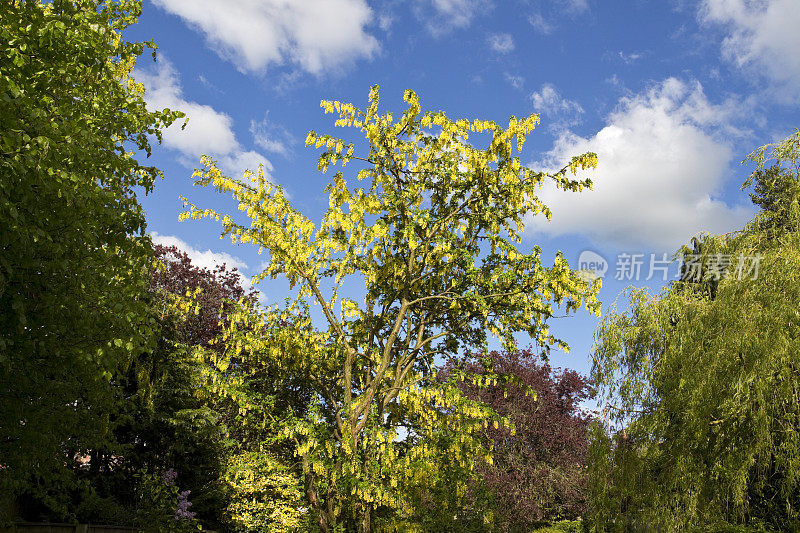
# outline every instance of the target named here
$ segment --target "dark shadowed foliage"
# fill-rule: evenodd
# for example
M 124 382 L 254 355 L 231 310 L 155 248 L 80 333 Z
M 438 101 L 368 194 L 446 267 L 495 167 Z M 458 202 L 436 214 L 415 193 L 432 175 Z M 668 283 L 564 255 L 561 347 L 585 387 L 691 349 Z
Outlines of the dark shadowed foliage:
M 483 487 L 492 499 L 495 528 L 500 531 L 529 531 L 541 522 L 577 518 L 584 512 L 587 465 L 587 432 L 591 417 L 581 407 L 581 403 L 593 395 L 590 380 L 575 371 L 554 369 L 546 362 L 541 361 L 530 349 L 512 353 L 493 351 L 486 356 L 473 357 L 460 369 L 479 375 L 485 374 L 490 367 L 495 373 L 509 375 L 512 383 L 481 388 L 465 382 L 461 385 L 470 397 L 485 402 L 500 415 L 509 418 L 514 424 L 514 429 L 489 427 L 486 432 L 494 447 L 493 464 L 481 462 L 477 468 Z M 452 360 L 443 367 L 445 375 L 456 367 Z

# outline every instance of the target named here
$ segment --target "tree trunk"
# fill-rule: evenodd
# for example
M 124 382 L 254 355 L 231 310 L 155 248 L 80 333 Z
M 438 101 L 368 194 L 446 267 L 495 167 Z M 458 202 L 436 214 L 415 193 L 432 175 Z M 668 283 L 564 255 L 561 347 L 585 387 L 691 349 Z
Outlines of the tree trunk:
M 305 476 L 305 491 L 313 510 L 316 511 L 318 518 L 318 525 L 322 533 L 330 533 L 329 513 L 324 508 L 323 504 L 318 497 L 314 484 L 314 475 L 311 471 L 307 456 L 303 456 L 302 459 Z
M 330 533 L 330 527 L 328 514 L 318 499 L 314 490 L 310 488 L 307 491 L 307 495 L 314 511 L 316 511 L 318 518 L 317 520 L 321 533 Z
M 326 514 L 323 512 L 319 512 L 318 515 L 318 524 L 322 533 L 330 533 L 330 529 L 326 518 Z
M 362 516 L 362 520 L 359 529 L 359 533 L 371 533 L 371 519 L 370 506 L 365 504 L 364 509 Z

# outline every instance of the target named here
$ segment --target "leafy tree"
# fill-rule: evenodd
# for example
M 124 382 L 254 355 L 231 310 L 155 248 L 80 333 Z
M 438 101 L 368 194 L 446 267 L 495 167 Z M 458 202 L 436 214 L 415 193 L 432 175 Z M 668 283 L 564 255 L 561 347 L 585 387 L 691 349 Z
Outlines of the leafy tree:
M 192 492 L 193 511 L 206 526 L 217 527 L 221 522 L 226 496 L 222 480 L 227 446 L 225 442 L 227 422 L 231 419 L 230 406 L 213 402 L 199 392 L 205 384 L 203 368 L 208 362 L 194 358 L 194 346 L 207 346 L 220 332 L 229 312 L 240 299 L 250 305 L 256 304 L 255 291 L 246 291 L 236 270 L 220 265 L 211 270 L 194 266 L 187 254 L 175 247 L 157 245 L 154 249 L 156 262 L 150 273 L 149 304 L 154 323 L 153 332 L 155 347 L 137 357 L 125 370 L 114 376 L 117 408 L 112 418 L 113 446 L 98 451 L 95 472 L 87 475 L 99 492 L 121 502 L 130 502 L 135 488 L 130 479 L 143 470 L 151 475 L 172 470 L 180 474 L 182 488 Z M 117 463 L 112 469 L 108 462 L 113 459 Z
M 542 364 L 531 349 L 512 353 L 492 351 L 485 357 L 476 357 L 467 361 L 449 361 L 444 368 L 445 375 L 452 369 L 463 369 L 468 375 L 481 376 L 487 368 L 516 378 L 516 383 L 505 386 L 478 387 L 465 380 L 461 385 L 469 397 L 488 404 L 494 411 L 510 420 L 514 429 L 488 427 L 486 432 L 493 445 L 493 462 L 479 464 L 477 469 L 483 485 L 478 497 L 489 497 L 492 502 L 490 511 L 494 528 L 498 531 L 532 531 L 540 523 L 577 518 L 583 515 L 585 508 L 589 416 L 581 410 L 580 403 L 590 397 L 593 391 L 588 380 L 575 371 L 568 370 L 557 372 L 546 363 Z
M 800 360 L 800 332 L 797 311 L 800 301 L 800 244 L 797 193 L 800 132 L 782 142 L 762 147 L 747 158 L 758 166 L 745 186 L 756 184 L 753 200 L 764 209 L 739 233 L 702 238 L 703 270 L 701 283 L 674 282 L 656 298 L 639 289 L 629 292 L 629 311 L 608 313 L 596 333 L 593 374 L 604 396 L 608 421 L 623 429 L 609 438 L 600 428 L 593 429 L 593 502 L 595 526 L 599 531 L 612 524 L 672 528 L 706 528 L 715 523 L 763 525 L 781 530 L 796 530 L 800 522 Z M 751 266 L 758 260 L 757 276 L 737 274 L 741 257 Z M 729 276 L 723 276 L 710 262 L 730 257 Z M 711 279 L 717 286 L 712 294 L 701 284 Z
M 190 476 L 184 485 L 193 490 L 195 510 L 204 523 L 218 529 L 227 527 L 237 531 L 285 531 L 289 526 L 303 531 L 308 518 L 298 510 L 302 489 L 296 474 L 277 456 L 262 450 L 264 440 L 268 438 L 262 425 L 247 413 L 240 412 L 239 405 L 212 393 L 219 383 L 206 381 L 210 369 L 223 353 L 224 347 L 214 341 L 222 334 L 224 325 L 237 304 L 252 311 L 257 303 L 256 292 L 242 289 L 240 275 L 222 265 L 211 271 L 193 266 L 188 256 L 176 248 L 156 246 L 156 254 L 166 268 L 153 270 L 150 287 L 161 297 L 156 308 L 169 308 L 171 302 L 163 296 L 192 294 L 185 302 L 194 307 L 194 312 L 166 322 L 170 334 L 162 334 L 163 353 L 176 367 L 165 374 L 153 396 L 152 416 L 147 419 L 147 439 L 137 438 L 150 449 L 159 450 L 157 459 L 161 467 L 172 465 Z M 306 385 L 293 378 L 282 379 L 275 373 L 264 373 L 263 368 L 249 376 L 251 389 L 260 399 L 269 391 L 274 395 L 269 414 L 273 416 L 285 411 L 287 405 L 303 404 L 307 400 Z M 212 376 L 235 381 L 249 370 L 248 361 L 237 360 L 232 367 Z M 204 347 L 201 359 L 194 357 L 193 347 Z M 176 357 L 176 346 L 183 357 Z M 207 464 L 197 464 L 204 457 Z
M 13 0 L 0 2 L 0 192 L 0 357 L 0 494 L 15 494 L 24 488 L 64 512 L 63 501 L 39 485 L 44 478 L 51 482 L 65 476 L 64 466 L 104 442 L 113 395 L 109 379 L 148 343 L 147 306 L 142 297 L 147 287 L 147 272 L 152 252 L 144 232 L 145 220 L 136 192 L 149 192 L 160 172 L 139 162 L 134 151 L 150 154 L 150 138 L 181 115 L 172 111 L 148 112 L 142 98 L 143 88 L 128 77 L 145 44 L 126 42 L 120 34 L 136 21 L 141 9 L 140 1 L 57 0 L 52 2 Z
M 169 517 L 174 511 L 177 485 L 158 481 L 167 472 L 180 473 L 182 490 L 192 493 L 192 511 L 204 525 L 216 528 L 220 526 L 228 499 L 223 478 L 227 451 L 225 426 L 233 416 L 230 405 L 211 402 L 200 393 L 205 382 L 201 368 L 207 363 L 194 358 L 193 346 L 207 346 L 220 331 L 228 309 L 239 300 L 255 304 L 255 292 L 242 289 L 239 275 L 222 265 L 212 270 L 195 267 L 187 255 L 174 247 L 155 246 L 156 264 L 150 271 L 149 313 L 152 317 L 153 348 L 137 355 L 129 365 L 112 376 L 113 400 L 109 409 L 109 435 L 100 445 L 87 451 L 86 460 L 73 466 L 78 487 L 56 486 L 51 488 L 72 501 L 62 516 L 72 515 L 81 522 L 162 527 L 148 513 Z M 27 518 L 45 518 L 34 514 Z
M 227 507 L 228 519 L 235 531 L 256 531 L 268 533 L 282 533 L 288 531 L 311 531 L 313 527 L 308 521 L 308 513 L 304 506 L 302 486 L 296 474 L 283 462 L 265 452 L 242 452 L 231 456 L 225 474 L 225 480 L 230 488 L 230 501 Z
M 205 359 L 217 366 L 207 367 L 207 380 L 204 389 L 207 400 L 225 406 L 221 411 L 227 429 L 228 443 L 222 479 L 227 491 L 223 512 L 225 523 L 235 531 L 310 531 L 315 529 L 310 522 L 309 507 L 301 479 L 303 473 L 298 469 L 293 447 L 280 435 L 281 423 L 276 421 L 301 420 L 309 416 L 309 404 L 314 393 L 309 374 L 295 372 L 293 366 L 284 367 L 271 361 L 248 356 L 230 358 L 224 353 L 219 357 L 205 353 Z M 247 336 L 258 334 L 270 338 L 270 331 L 256 319 L 256 324 L 238 323 L 236 328 L 245 328 Z M 269 327 L 285 330 L 293 324 L 289 320 L 272 323 Z M 225 348 L 225 342 L 214 346 Z M 257 316 L 251 308 L 250 315 Z
M 228 269 L 225 264 L 215 266 L 213 270 L 195 266 L 185 252 L 174 246 L 155 245 L 154 254 L 158 262 L 150 273 L 150 291 L 157 301 L 156 310 L 164 314 L 164 308 L 170 304 L 164 295 L 185 296 L 190 293 L 197 312 L 171 325 L 176 329 L 167 337 L 171 343 L 191 346 L 200 345 L 208 347 L 222 333 L 222 324 L 239 300 L 243 299 L 250 305 L 255 304 L 258 295 L 254 289 L 247 290 L 243 288 L 241 275 L 235 269 Z
M 592 184 L 589 180 L 573 180 L 567 174 L 596 164 L 595 154 L 578 155 L 556 173 L 525 168 L 514 154 L 538 122 L 537 114 L 520 120 L 512 116 L 506 129 L 491 121 L 450 120 L 443 112 L 422 112 L 418 97 L 410 90 L 403 95 L 408 107 L 396 122 L 390 112 L 378 114 L 378 86 L 374 86 L 366 110 L 337 102 L 322 101 L 325 112 L 338 114 L 337 126 L 353 126 L 363 133 L 370 152 L 356 157 L 354 145 L 329 135 L 308 134 L 307 144 L 325 148 L 318 161 L 321 172 L 336 163 L 365 162 L 357 177 L 369 187 L 351 189 L 340 171 L 327 188 L 331 204 L 319 227 L 291 206 L 282 189 L 266 181 L 262 171 L 237 180 L 224 175 L 206 156 L 197 182 L 233 196 L 251 223 L 191 205 L 184 218 L 217 217 L 234 242 L 252 243 L 271 254 L 266 269 L 254 279 L 283 276 L 299 291 L 284 310 L 273 308 L 264 313 L 241 312 L 223 333 L 226 355 L 219 366 L 252 374 L 267 371 L 313 384 L 305 410 L 270 419 L 271 396 L 242 389 L 243 375 L 224 389 L 291 448 L 301 466 L 305 497 L 322 531 L 331 531 L 336 525 L 370 532 L 377 518 L 413 513 L 408 495 L 413 487 L 430 480 L 433 458 L 446 453 L 450 460 L 470 469 L 476 457 L 491 457 L 478 435 L 488 422 L 509 423 L 461 393 L 455 383 L 435 381 L 432 367 L 435 356 L 454 355 L 464 347 L 484 347 L 489 331 L 513 349 L 515 332 L 527 332 L 542 349 L 565 344 L 549 333 L 548 321 L 557 305 L 572 311 L 584 306 L 597 312 L 597 285 L 588 286 L 558 254 L 552 267 L 543 267 L 538 246 L 527 252 L 518 248 L 526 217 L 550 212 L 535 192 L 548 179 L 564 190 L 577 191 Z M 366 284 L 363 301 L 338 297 L 341 286 L 352 276 Z M 328 329 L 315 331 L 307 314 L 309 301 L 320 306 Z M 487 148 L 475 148 L 468 138 L 488 135 Z M 406 436 L 399 435 L 402 427 L 413 428 Z M 500 379 L 490 374 L 484 377 L 487 383 Z
M 750 195 L 752 202 L 762 209 L 756 222 L 759 229 L 767 238 L 777 238 L 788 232 L 795 231 L 797 227 L 797 215 L 800 210 L 800 184 L 797 178 L 800 174 L 800 164 L 797 154 L 800 149 L 800 136 L 797 132 L 782 143 L 764 146 L 751 155 L 750 159 L 758 163 L 758 167 L 745 182 L 744 187 L 752 187 L 753 191 Z M 768 168 L 764 168 L 766 161 L 777 161 Z

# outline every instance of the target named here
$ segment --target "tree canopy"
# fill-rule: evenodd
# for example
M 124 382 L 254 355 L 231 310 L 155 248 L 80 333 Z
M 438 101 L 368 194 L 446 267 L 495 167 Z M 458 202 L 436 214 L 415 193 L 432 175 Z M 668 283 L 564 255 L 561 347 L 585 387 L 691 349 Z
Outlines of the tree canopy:
M 472 508 L 491 516 L 491 530 L 500 532 L 533 531 L 539 524 L 582 517 L 586 509 L 586 500 L 588 429 L 591 418 L 581 405 L 594 394 L 589 380 L 575 371 L 554 369 L 529 349 L 511 353 L 494 351 L 457 360 L 452 359 L 442 368 L 440 380 L 451 371 L 465 371 L 470 375 L 482 375 L 489 369 L 515 378 L 515 382 L 504 386 L 479 387 L 467 380 L 459 385 L 469 397 L 485 403 L 497 413 L 509 419 L 514 428 L 486 428 L 486 436 L 493 445 L 492 463 L 479 463 L 476 467 L 478 478 L 472 481 L 473 489 L 469 503 Z M 419 512 L 424 513 L 429 510 L 423 507 Z
M 151 251 L 137 194 L 150 191 L 161 172 L 138 161 L 135 153 L 150 155 L 150 138 L 179 117 L 177 111 L 148 111 L 142 98 L 143 88 L 128 77 L 145 44 L 126 42 L 120 34 L 139 17 L 141 2 L 126 0 L 102 2 L 87 0 L 31 1 L 13 0 L 0 3 L 0 221 L 0 425 L 0 492 L 13 491 L 37 476 L 61 477 L 55 472 L 76 454 L 101 442 L 107 430 L 110 376 L 148 343 L 144 302 Z
M 593 446 L 594 501 L 598 530 L 612 523 L 641 523 L 670 528 L 706 527 L 719 522 L 754 525 L 763 524 L 780 530 L 797 529 L 800 506 L 800 404 L 798 392 L 800 322 L 797 315 L 800 302 L 800 235 L 798 231 L 798 168 L 800 132 L 782 142 L 762 147 L 747 158 L 758 166 L 743 187 L 754 185 L 753 201 L 763 209 L 743 230 L 723 236 L 704 235 L 687 252 L 700 254 L 698 276 L 685 276 L 654 297 L 639 289 L 629 292 L 629 310 L 608 312 L 596 333 L 593 374 L 605 400 L 607 419 L 623 429 L 610 441 L 598 428 Z M 717 268 L 723 260 L 728 267 Z
M 307 379 L 313 388 L 306 410 L 277 420 L 263 412 L 263 424 L 271 424 L 301 462 L 304 492 L 323 532 L 345 522 L 366 532 L 384 513 L 412 513 L 404 487 L 427 484 L 437 453 L 470 469 L 476 456 L 491 456 L 475 433 L 490 423 L 509 423 L 481 404 L 465 397 L 454 383 L 435 382 L 432 368 L 436 356 L 453 355 L 469 347 L 485 347 L 490 332 L 513 350 L 515 332 L 527 333 L 541 350 L 566 345 L 548 331 L 556 305 L 570 312 L 584 306 L 597 313 L 599 283 L 587 285 L 558 253 L 552 267 L 544 267 L 538 246 L 526 251 L 519 246 L 527 216 L 551 214 L 535 192 L 548 180 L 567 191 L 579 191 L 592 182 L 570 178 L 570 173 L 596 165 L 595 154 L 577 155 L 556 172 L 537 171 L 523 166 L 516 154 L 538 122 L 538 115 L 511 119 L 505 128 L 489 120 L 452 120 L 442 112 L 424 112 L 414 91 L 405 91 L 406 110 L 395 120 L 391 112 L 378 113 L 378 87 L 371 88 L 367 109 L 339 102 L 322 101 L 323 111 L 337 115 L 336 126 L 356 128 L 364 137 L 369 152 L 357 156 L 355 145 L 341 138 L 309 132 L 306 143 L 323 149 L 317 168 L 324 173 L 331 165 L 359 162 L 358 180 L 366 182 L 366 188 L 351 187 L 339 171 L 327 188 L 331 205 L 318 226 L 292 206 L 281 187 L 268 182 L 262 172 L 246 172 L 241 180 L 225 176 L 212 159 L 204 156 L 197 183 L 232 195 L 250 222 L 188 203 L 187 218 L 217 217 L 233 242 L 251 243 L 270 254 L 266 267 L 254 280 L 285 275 L 296 294 L 283 309 L 273 308 L 261 314 L 243 313 L 222 333 L 227 356 L 219 363 L 224 370 L 241 360 L 251 361 L 251 373 L 265 369 Z M 264 412 L 268 399 L 236 387 L 244 377 L 221 389 L 243 401 L 245 411 Z M 344 281 L 352 276 L 365 284 L 363 300 L 339 296 Z M 327 326 L 320 330 L 313 328 L 307 310 L 312 303 L 321 307 Z M 502 377 L 492 374 L 478 377 L 485 385 Z M 414 428 L 403 437 L 400 428 Z
M 263 306 L 235 270 L 199 268 L 178 248 L 152 247 L 138 195 L 149 193 L 162 172 L 140 161 L 182 112 L 146 109 L 143 86 L 130 78 L 137 59 L 152 43 L 127 42 L 123 34 L 141 15 L 141 0 L 7 0 L 0 3 L 0 527 L 11 518 L 132 525 L 146 531 L 359 531 L 529 531 L 544 521 L 579 518 L 586 530 L 799 530 L 800 520 L 800 132 L 753 151 L 745 161 L 756 166 L 743 185 L 759 212 L 744 228 L 724 235 L 698 234 L 676 254 L 685 258 L 680 277 L 655 295 L 635 287 L 600 322 L 594 337 L 591 380 L 573 371 L 554 371 L 547 362 L 551 349 L 570 349 L 551 329 L 553 318 L 585 309 L 600 316 L 599 283 L 571 269 L 560 251 L 548 262 L 539 247 L 524 241 L 526 222 L 552 213 L 539 196 L 544 185 L 575 194 L 593 185 L 577 173 L 597 166 L 595 153 L 574 155 L 556 170 L 536 170 L 521 163 L 523 148 L 540 117 L 509 118 L 507 125 L 424 110 L 414 91 L 404 91 L 402 113 L 379 110 L 379 88 L 372 86 L 365 109 L 337 101 L 321 101 L 321 108 L 353 137 L 309 132 L 305 144 L 316 150 L 318 171 L 335 170 L 327 187 L 328 207 L 316 224 L 261 170 L 230 178 L 206 155 L 195 172 L 196 184 L 233 197 L 238 213 L 203 208 L 185 198 L 182 219 L 216 218 L 232 243 L 252 245 L 268 257 L 253 281 L 288 279 L 291 294 L 282 305 Z M 581 404 L 596 392 L 602 411 L 591 418 Z M 526 351 L 515 345 L 521 335 L 532 342 Z M 493 335 L 504 350 L 488 351 Z

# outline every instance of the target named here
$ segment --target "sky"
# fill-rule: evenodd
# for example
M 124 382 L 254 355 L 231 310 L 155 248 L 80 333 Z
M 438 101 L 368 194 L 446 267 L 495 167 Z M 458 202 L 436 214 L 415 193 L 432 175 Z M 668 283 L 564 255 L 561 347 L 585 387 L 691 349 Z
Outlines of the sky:
M 598 154 L 598 169 L 589 172 L 595 189 L 577 194 L 545 186 L 540 194 L 553 213 L 552 222 L 533 217 L 527 226 L 521 248 L 540 246 L 547 266 L 559 249 L 574 268 L 592 258 L 607 268 L 600 296 L 604 311 L 617 302 L 624 307 L 622 292 L 627 286 L 648 287 L 654 294 L 677 274 L 677 263 L 664 272 L 662 261 L 699 232 L 723 233 L 741 228 L 755 213 L 747 193 L 739 188 L 754 167 L 740 163 L 757 146 L 788 137 L 800 123 L 800 0 L 308 0 L 145 0 L 143 16 L 125 35 L 130 40 L 153 40 L 159 46 L 156 63 L 145 53 L 137 64 L 134 77 L 145 85 L 148 107 L 184 110 L 190 121 L 185 129 L 172 125 L 150 159 L 166 176 L 142 202 L 155 243 L 179 245 L 200 267 L 223 263 L 240 270 L 246 285 L 266 259 L 254 248 L 219 239 L 220 224 L 208 220 L 179 222 L 182 194 L 198 205 L 232 213 L 237 208 L 230 198 L 193 185 L 192 173 L 202 154 L 213 156 L 228 175 L 238 177 L 262 163 L 270 181 L 281 185 L 299 210 L 318 223 L 329 203 L 324 188 L 331 176 L 316 171 L 317 150 L 303 146 L 308 130 L 359 140 L 359 131 L 336 129 L 318 105 L 323 98 L 366 106 L 370 85 L 380 85 L 382 110 L 402 111 L 404 89 L 415 90 L 424 110 L 443 110 L 452 118 L 487 119 L 506 125 L 509 117 L 540 113 L 542 122 L 529 137 L 520 162 L 539 170 L 561 167 L 574 155 L 589 151 Z M 552 322 L 551 332 L 570 343 L 571 353 L 553 353 L 552 364 L 588 372 L 596 317 L 584 311 Z M 265 304 L 281 303 L 289 293 L 285 282 L 267 280 L 258 286 Z M 355 181 L 356 163 L 346 167 L 345 177 Z M 631 266 L 641 262 L 638 276 Z

